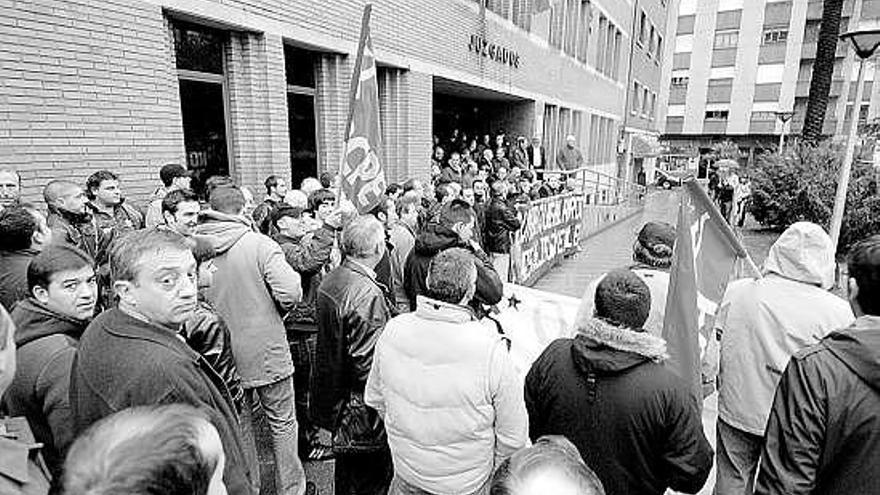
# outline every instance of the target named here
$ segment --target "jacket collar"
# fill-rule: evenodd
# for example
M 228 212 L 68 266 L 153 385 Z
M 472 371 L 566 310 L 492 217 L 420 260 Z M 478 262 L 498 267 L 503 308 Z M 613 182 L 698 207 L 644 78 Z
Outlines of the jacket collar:
M 114 308 L 106 312 L 108 318 L 112 318 L 123 324 L 103 324 L 107 333 L 119 337 L 152 342 L 172 350 L 197 363 L 200 359 L 200 355 L 190 348 L 179 336 L 174 330 L 154 324 L 120 309 Z
M 376 278 L 377 276 L 375 270 L 374 270 L 359 262 L 355 260 L 350 258 L 346 258 L 343 264 L 347 266 L 351 270 L 364 276 L 368 278 L 375 283 L 377 282 Z
M 429 320 L 443 321 L 453 323 L 463 323 L 477 320 L 476 316 L 471 308 L 464 306 L 448 303 L 426 297 L 422 295 L 417 295 L 417 303 L 416 314 L 419 316 Z
M 655 362 L 661 362 L 669 358 L 666 341 L 659 337 L 654 336 L 646 332 L 638 332 L 625 328 L 615 326 L 597 318 L 591 318 L 580 324 L 577 329 L 578 338 L 585 342 L 590 347 L 604 347 L 637 355 Z

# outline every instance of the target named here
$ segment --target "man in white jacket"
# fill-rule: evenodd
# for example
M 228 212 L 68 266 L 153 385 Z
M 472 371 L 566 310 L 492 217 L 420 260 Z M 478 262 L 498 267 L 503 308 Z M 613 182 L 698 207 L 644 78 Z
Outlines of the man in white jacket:
M 719 308 L 715 325 L 721 335 L 721 359 L 718 383 L 719 388 L 716 461 L 717 465 L 716 494 L 751 494 L 763 442 L 763 435 L 778 382 L 791 356 L 800 349 L 816 343 L 832 331 L 843 328 L 855 319 L 847 301 L 828 292 L 832 284 L 835 265 L 834 248 L 830 238 L 819 225 L 807 222 L 798 222 L 789 227 L 772 246 L 764 265 L 765 277 L 760 279 L 742 279 L 731 283 Z
M 393 459 L 395 475 L 389 494 L 431 493 L 488 494 L 490 478 L 495 467 L 527 443 L 527 418 L 521 381 L 516 377 L 506 344 L 494 327 L 482 324 L 467 305 L 476 290 L 477 270 L 473 256 L 463 249 L 453 248 L 441 252 L 432 260 L 427 279 L 427 297 L 418 295 L 416 312 L 399 315 L 388 322 L 377 344 L 372 368 L 366 386 L 365 401 L 383 416 Z

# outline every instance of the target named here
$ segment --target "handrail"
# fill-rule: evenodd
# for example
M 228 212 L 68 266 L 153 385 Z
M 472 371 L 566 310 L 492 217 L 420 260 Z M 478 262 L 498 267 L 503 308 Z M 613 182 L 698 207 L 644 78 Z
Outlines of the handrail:
M 564 170 L 560 169 L 539 171 L 544 175 L 552 174 L 569 176 L 569 181 L 572 176 L 580 176 L 580 192 L 584 194 L 586 204 L 601 205 L 617 205 L 625 203 L 639 204 L 643 202 L 647 190 L 646 186 L 600 172 L 590 167 L 581 167 L 571 170 Z

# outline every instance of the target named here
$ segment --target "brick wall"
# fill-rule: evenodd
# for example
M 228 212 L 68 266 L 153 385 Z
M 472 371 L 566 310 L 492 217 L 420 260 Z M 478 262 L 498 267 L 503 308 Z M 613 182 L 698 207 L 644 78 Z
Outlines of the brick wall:
M 101 167 L 121 172 L 126 194 L 142 201 L 157 185 L 157 169 L 166 162 L 185 162 L 173 42 L 163 9 L 189 19 L 200 18 L 217 27 L 228 26 L 227 82 L 232 174 L 260 196 L 262 179 L 271 173 L 289 176 L 289 147 L 283 47 L 285 41 L 304 42 L 325 53 L 318 62 L 316 106 L 320 171 L 338 168 L 346 118 L 349 80 L 363 2 L 359 0 L 108 0 L 24 0 L 0 2 L 0 147 L 0 164 L 21 169 L 27 199 L 34 199 L 47 179 L 62 175 L 79 181 Z M 515 107 L 504 126 L 527 135 L 540 128 L 544 101 L 619 116 L 623 100 L 623 86 L 600 75 L 491 13 L 480 12 L 476 2 L 465 0 L 375 0 L 372 27 L 379 61 L 387 67 L 382 84 L 384 153 L 390 180 L 427 176 L 432 129 L 433 75 L 511 92 L 538 102 Z M 521 65 L 515 69 L 467 50 L 472 33 L 519 52 Z M 604 2 L 618 19 L 623 15 L 612 2 Z
M 63 177 L 82 182 L 92 172 L 103 168 L 122 173 L 122 185 L 127 196 L 144 199 L 158 184 L 158 168 L 166 162 L 184 162 L 184 150 L 178 91 L 169 33 L 159 7 L 145 3 L 122 1 L 20 1 L 0 3 L 0 166 L 16 167 L 22 175 L 25 199 L 37 201 L 42 188 L 49 179 Z
M 290 179 L 290 153 L 288 128 L 284 52 L 281 37 L 272 35 L 262 36 L 251 33 L 236 33 L 232 36 L 227 56 L 227 75 L 229 91 L 229 106 L 233 148 L 233 174 L 238 183 L 251 187 L 258 199 L 263 193 L 263 182 L 267 176 L 275 174 Z

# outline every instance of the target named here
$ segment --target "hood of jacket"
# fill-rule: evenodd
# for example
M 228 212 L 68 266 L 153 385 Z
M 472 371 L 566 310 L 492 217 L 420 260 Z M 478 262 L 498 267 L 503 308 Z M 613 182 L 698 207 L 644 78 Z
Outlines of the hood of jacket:
M 253 231 L 249 222 L 243 217 L 223 213 L 211 210 L 207 210 L 200 213 L 200 220 L 201 222 L 197 228 L 197 233 L 202 236 L 206 236 L 216 251 L 218 255 L 225 253 L 243 236 L 248 233 Z
M 437 223 L 430 224 L 417 236 L 414 247 L 417 253 L 428 256 L 432 256 L 445 249 L 457 246 L 461 244 L 458 234 L 449 228 Z
M 665 340 L 645 332 L 638 332 L 613 325 L 596 318 L 591 318 L 578 326 L 572 349 L 572 353 L 575 364 L 581 372 L 587 373 L 591 371 L 601 375 L 612 375 L 621 373 L 645 362 L 653 362 L 660 363 L 668 358 Z
M 78 340 L 81 336 L 89 322 L 85 320 L 81 320 L 57 313 L 34 299 L 28 298 L 18 303 L 13 311 L 12 316 L 17 328 L 15 335 L 16 346 L 22 346 L 28 343 L 47 336 L 58 334 L 66 335 Z
M 809 222 L 797 222 L 789 227 L 776 241 L 771 247 L 767 258 L 764 263 L 764 272 L 773 273 L 789 279 L 818 286 L 827 289 L 832 287 L 835 267 L 834 250 L 830 236 L 819 226 Z
M 880 391 L 880 317 L 874 316 L 861 316 L 849 328 L 833 332 L 823 341 L 829 351 L 846 364 L 853 372 L 874 389 Z
M 87 207 L 83 213 L 76 213 L 51 205 L 48 206 L 49 217 L 47 221 L 53 216 L 60 219 L 69 224 L 76 225 L 80 225 L 90 223 L 92 220 L 93 216 L 91 212 Z

